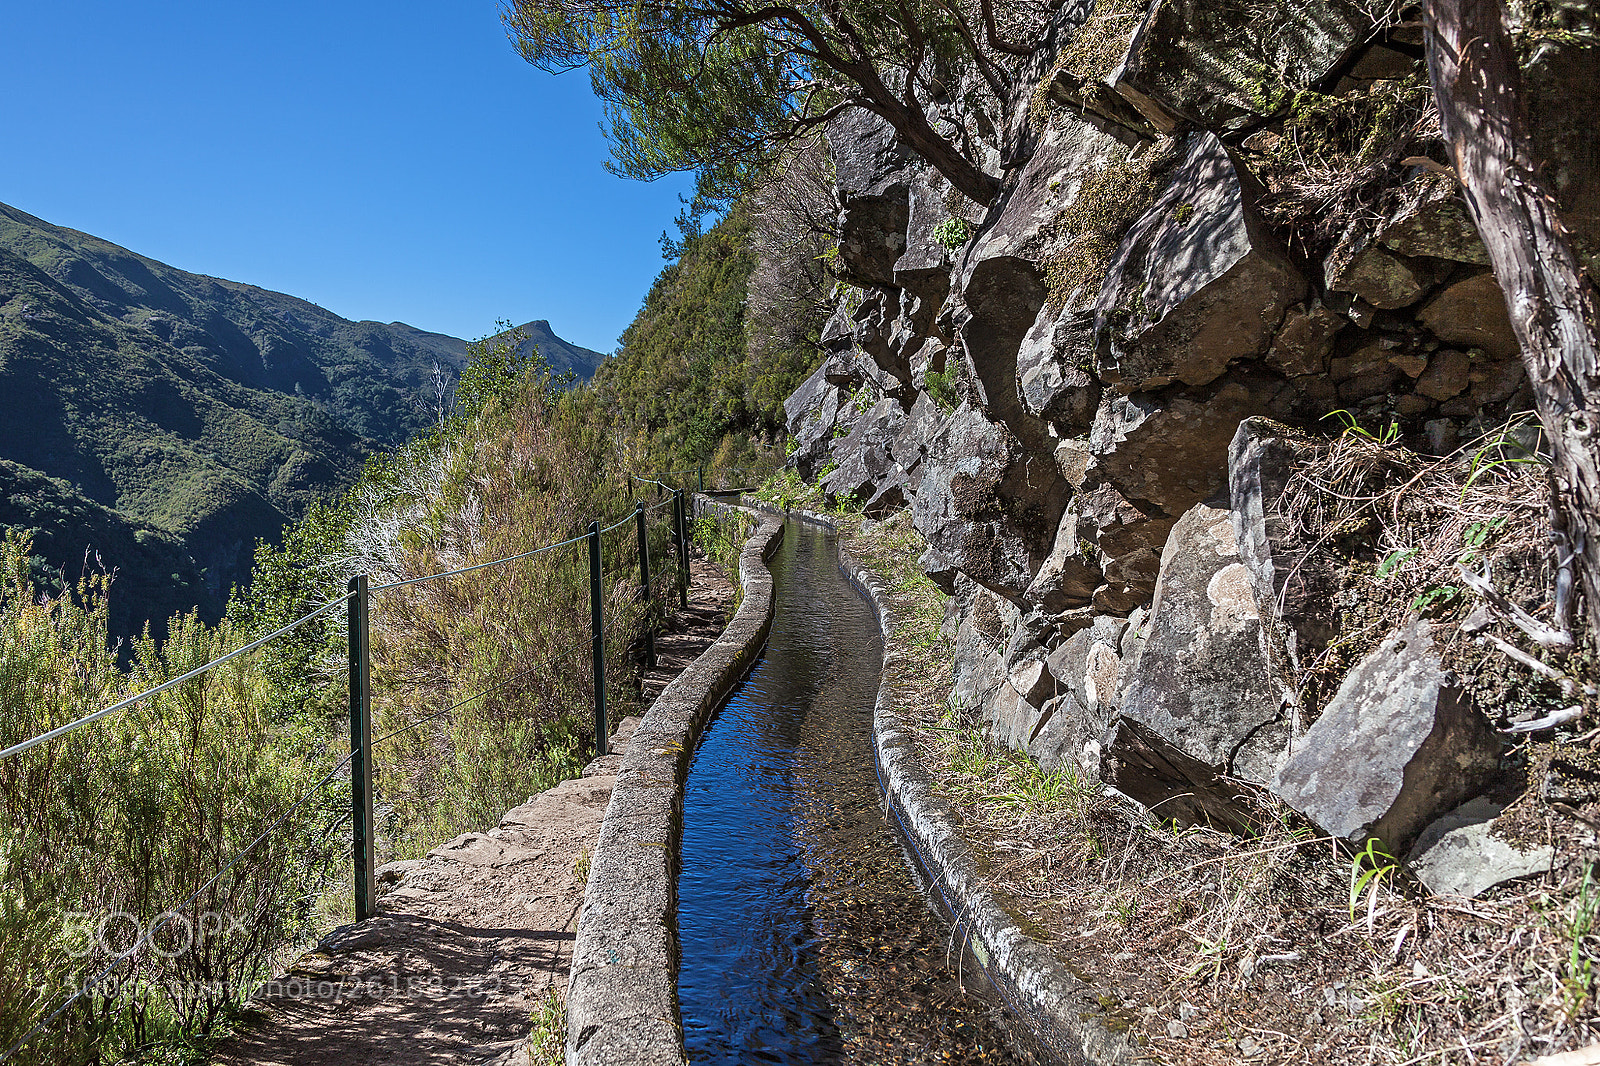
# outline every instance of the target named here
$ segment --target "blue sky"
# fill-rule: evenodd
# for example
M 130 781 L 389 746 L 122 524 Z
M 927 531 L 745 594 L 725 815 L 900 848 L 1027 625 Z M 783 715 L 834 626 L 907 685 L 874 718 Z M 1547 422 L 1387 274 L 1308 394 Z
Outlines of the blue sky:
M 347 318 L 396 321 L 472 339 L 492 331 L 496 319 L 547 319 L 564 339 L 609 353 L 663 264 L 657 244 L 691 186 L 686 176 L 648 184 L 618 179 L 602 170 L 607 153 L 586 71 L 551 77 L 524 63 L 505 36 L 495 0 L 333 0 L 243 5 L 192 0 L 40 2 L 2 0 L 0 21 L 0 200 L 51 222 L 91 233 L 186 270 L 256 284 L 313 301 Z

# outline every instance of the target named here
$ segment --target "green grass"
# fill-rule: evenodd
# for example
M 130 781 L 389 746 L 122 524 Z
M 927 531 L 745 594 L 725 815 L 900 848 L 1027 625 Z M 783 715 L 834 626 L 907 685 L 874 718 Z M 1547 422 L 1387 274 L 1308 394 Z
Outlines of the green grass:
M 566 1005 L 554 988 L 546 990 L 532 1016 L 532 1030 L 526 1044 L 529 1066 L 560 1066 L 564 1061 L 566 1030 Z

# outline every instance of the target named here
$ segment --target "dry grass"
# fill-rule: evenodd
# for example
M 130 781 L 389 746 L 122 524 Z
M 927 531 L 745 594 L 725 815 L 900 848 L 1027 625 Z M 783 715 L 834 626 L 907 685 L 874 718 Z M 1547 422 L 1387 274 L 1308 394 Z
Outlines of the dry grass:
M 1347 670 L 1414 611 L 1431 616 L 1448 665 L 1464 677 L 1485 710 L 1505 725 L 1573 702 L 1558 683 L 1518 666 L 1468 633 L 1480 623 L 1471 616 L 1481 603 L 1462 572 L 1485 575 L 1511 602 L 1556 628 L 1571 627 L 1573 602 L 1565 603 L 1558 620 L 1551 591 L 1556 585 L 1548 509 L 1547 465 L 1542 461 L 1539 426 L 1530 416 L 1520 416 L 1439 458 L 1421 455 L 1401 445 L 1396 429 L 1363 428 L 1351 421 L 1345 432 L 1328 444 L 1303 443 L 1297 472 L 1272 514 L 1298 562 L 1284 591 L 1328 603 L 1337 635 L 1324 646 L 1301 646 L 1297 680 L 1304 722 L 1312 721 Z M 1593 677 L 1594 667 L 1581 635 L 1572 650 L 1540 648 L 1515 626 L 1501 622 L 1489 632 L 1574 678 Z
M 1420 72 L 1410 78 L 1382 83 L 1338 97 L 1305 90 L 1285 100 L 1279 140 L 1256 159 L 1256 171 L 1270 191 L 1261 206 L 1269 221 L 1287 230 L 1309 255 L 1325 255 L 1354 221 L 1380 219 L 1398 194 L 1408 160 L 1420 157 L 1445 158 L 1439 132 L 1437 112 L 1425 75 Z
M 1166 826 L 1068 772 L 1047 775 L 1026 757 L 993 746 L 982 723 L 949 709 L 951 645 L 940 634 L 946 600 L 914 569 L 922 544 L 905 516 L 850 531 L 847 549 L 890 582 L 902 666 L 889 680 L 918 740 L 919 752 L 962 821 L 964 835 L 1018 923 L 1105 991 L 1101 1002 L 1125 1016 L 1153 1062 L 1206 1066 L 1245 1062 L 1404 1066 L 1426 1063 L 1509 1064 L 1600 1040 L 1595 981 L 1600 949 L 1595 926 L 1600 894 L 1590 875 L 1600 844 L 1591 828 L 1523 795 L 1518 832 L 1556 847 L 1555 871 L 1545 879 L 1512 883 L 1471 902 L 1430 899 L 1401 871 L 1388 871 L 1352 893 L 1353 859 L 1277 805 L 1262 809 L 1262 834 L 1246 840 L 1208 829 Z M 1306 477 L 1295 487 L 1299 534 L 1354 575 L 1345 592 L 1352 603 L 1370 604 L 1369 639 L 1445 576 L 1467 550 L 1506 584 L 1514 567 L 1523 579 L 1522 605 L 1538 610 L 1536 587 L 1548 587 L 1542 559 L 1542 475 L 1535 464 L 1508 464 L 1472 478 L 1471 451 L 1431 461 L 1354 432 L 1321 450 L 1308 447 Z M 1539 765 L 1573 745 L 1545 741 L 1510 754 L 1531 782 Z M 1469 605 L 1460 598 L 1431 605 L 1445 627 Z M 1375 575 L 1385 555 L 1414 549 L 1405 565 Z M 1458 654 L 1477 647 L 1458 635 L 1451 644 Z M 1468 532 L 1501 519 L 1480 541 Z M 1328 668 L 1331 658 L 1305 664 L 1307 673 Z
M 581 770 L 592 745 L 592 676 L 588 546 L 581 541 L 511 562 L 375 593 L 371 621 L 375 736 L 375 768 L 380 816 L 379 859 L 413 858 L 462 832 L 492 828 L 504 811 Z M 346 544 L 377 583 L 401 581 L 521 555 L 579 534 L 591 517 L 610 527 L 630 508 L 621 473 L 602 469 L 604 452 L 587 439 L 558 398 L 530 386 L 520 403 L 484 411 L 436 449 L 418 445 L 389 459 L 388 478 L 366 484 Z M 614 723 L 636 706 L 635 665 L 628 654 L 641 630 L 636 532 L 630 521 L 602 536 L 602 581 L 607 705 Z M 664 539 L 659 512 L 650 518 L 659 551 Z M 658 565 L 653 581 L 670 580 Z

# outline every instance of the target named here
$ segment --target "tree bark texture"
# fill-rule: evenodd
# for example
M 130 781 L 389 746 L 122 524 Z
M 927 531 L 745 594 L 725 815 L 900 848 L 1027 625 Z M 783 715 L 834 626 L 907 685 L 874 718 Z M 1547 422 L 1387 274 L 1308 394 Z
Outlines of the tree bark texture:
M 1600 319 L 1600 300 L 1583 272 L 1552 189 L 1535 157 L 1521 89 L 1521 73 L 1500 0 L 1424 0 L 1428 65 L 1444 134 L 1458 175 L 1502 290 L 1553 454 L 1554 505 L 1564 523 L 1581 571 L 1591 640 L 1600 641 L 1600 465 L 1597 460 L 1597 436 L 1600 432 L 1600 366 L 1596 350 L 1596 326 Z

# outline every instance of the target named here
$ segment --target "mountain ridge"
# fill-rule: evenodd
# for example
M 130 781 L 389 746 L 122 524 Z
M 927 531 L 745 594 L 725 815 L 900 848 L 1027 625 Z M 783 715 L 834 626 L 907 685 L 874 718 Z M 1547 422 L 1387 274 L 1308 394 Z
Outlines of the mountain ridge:
M 216 618 L 231 585 L 247 580 L 256 539 L 276 540 L 284 524 L 350 483 L 369 453 L 398 445 L 440 417 L 439 381 L 450 387 L 467 357 L 467 341 L 400 323 L 347 320 L 305 299 L 244 283 L 184 271 L 0 203 L 0 458 L 18 466 L 8 477 L 40 476 L 67 484 L 72 503 L 57 499 L 39 515 L 11 505 L 1 525 L 42 531 L 53 514 L 52 535 L 38 538 L 50 566 L 75 574 L 88 550 L 100 550 L 107 566 L 123 572 L 123 599 L 151 584 L 139 571 L 152 560 L 128 547 L 157 529 L 175 537 L 193 566 L 166 570 L 175 588 L 206 590 L 193 605 Z M 589 370 L 602 357 L 556 338 L 546 324 L 536 337 L 557 369 Z M 141 610 L 114 603 L 116 618 L 134 627 L 163 621 L 173 598 L 157 596 Z M 101 509 L 76 535 L 58 519 L 85 503 Z M 107 538 L 108 546 L 87 543 L 91 530 Z M 163 567 L 172 566 L 171 552 L 162 548 Z M 114 515 L 129 520 L 116 530 Z

